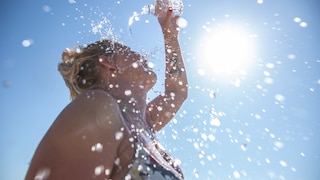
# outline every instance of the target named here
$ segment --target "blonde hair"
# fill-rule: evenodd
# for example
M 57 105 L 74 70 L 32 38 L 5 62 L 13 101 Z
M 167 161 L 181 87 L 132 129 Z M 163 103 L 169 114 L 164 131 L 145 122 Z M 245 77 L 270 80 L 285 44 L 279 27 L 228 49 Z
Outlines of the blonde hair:
M 110 57 L 113 53 L 113 42 L 109 40 L 102 40 L 91 44 L 84 47 L 79 47 L 71 49 L 71 50 L 67 48 L 62 54 L 62 60 L 64 61 L 58 64 L 58 70 L 61 74 L 64 80 L 66 85 L 70 89 L 70 94 L 72 101 L 78 95 L 83 92 L 87 90 L 94 89 L 98 89 L 102 88 L 101 70 L 102 66 L 99 62 L 99 55 L 106 55 Z

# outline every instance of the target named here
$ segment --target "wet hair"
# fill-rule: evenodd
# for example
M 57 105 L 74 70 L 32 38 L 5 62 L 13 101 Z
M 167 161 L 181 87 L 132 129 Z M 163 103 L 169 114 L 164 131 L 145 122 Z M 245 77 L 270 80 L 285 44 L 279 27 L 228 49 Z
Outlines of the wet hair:
M 72 49 L 66 49 L 62 54 L 62 60 L 64 61 L 58 64 L 58 70 L 61 74 L 64 80 L 66 85 L 70 89 L 70 94 L 72 101 L 78 95 L 83 92 L 87 90 L 95 89 L 99 89 L 103 88 L 102 85 L 101 70 L 102 66 L 99 62 L 99 55 L 105 55 L 110 58 L 114 53 L 114 45 L 113 41 L 107 40 L 101 40 L 85 46 L 81 47 L 76 47 Z

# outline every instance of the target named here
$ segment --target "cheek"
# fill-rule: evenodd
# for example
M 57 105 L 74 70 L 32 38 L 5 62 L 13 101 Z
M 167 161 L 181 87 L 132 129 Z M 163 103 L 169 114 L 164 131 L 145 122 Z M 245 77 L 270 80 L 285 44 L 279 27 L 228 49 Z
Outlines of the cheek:
M 157 77 L 156 73 L 155 73 L 152 71 L 148 72 L 149 79 L 148 77 L 147 82 L 147 83 L 151 85 L 152 86 L 154 86 L 155 85 L 157 81 Z

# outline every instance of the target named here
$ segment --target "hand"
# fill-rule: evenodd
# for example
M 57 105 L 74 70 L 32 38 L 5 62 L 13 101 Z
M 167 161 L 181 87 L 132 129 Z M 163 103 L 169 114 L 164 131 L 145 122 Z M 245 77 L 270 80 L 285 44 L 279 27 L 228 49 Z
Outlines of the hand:
M 179 29 L 178 25 L 176 23 L 179 17 L 180 16 L 174 16 L 174 13 L 172 8 L 170 7 L 165 11 L 162 9 L 166 8 L 161 2 L 157 2 L 155 11 L 155 15 L 157 16 L 165 38 L 169 38 L 173 37 L 176 38 L 178 37 Z

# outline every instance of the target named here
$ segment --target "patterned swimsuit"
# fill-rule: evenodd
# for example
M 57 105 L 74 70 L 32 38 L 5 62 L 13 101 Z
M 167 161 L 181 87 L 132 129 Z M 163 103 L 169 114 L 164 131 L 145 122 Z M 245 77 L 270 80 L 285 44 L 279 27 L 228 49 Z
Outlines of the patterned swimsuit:
M 152 135 L 145 130 L 140 130 L 138 134 L 133 128 L 129 128 L 131 132 L 135 138 L 135 148 L 136 150 L 135 157 L 127 175 L 125 179 L 144 180 L 150 179 L 153 180 L 183 180 L 183 175 L 181 169 L 174 163 L 174 159 L 167 153 L 153 137 Z M 125 116 L 123 116 L 125 120 L 128 127 L 132 127 L 129 122 Z

